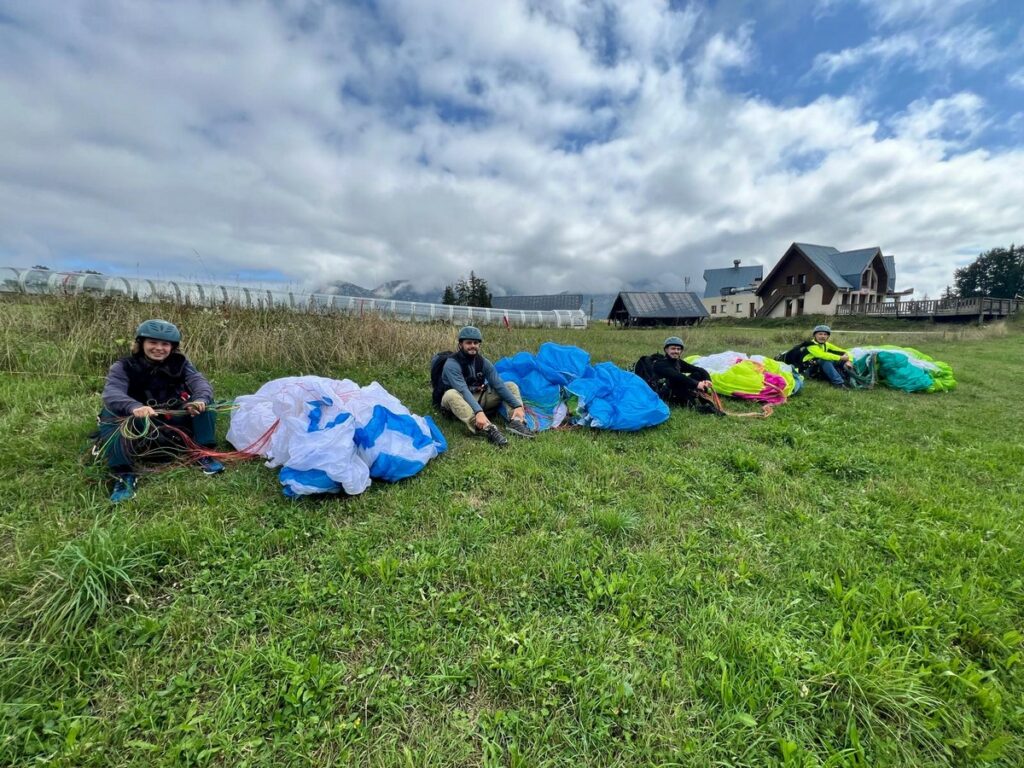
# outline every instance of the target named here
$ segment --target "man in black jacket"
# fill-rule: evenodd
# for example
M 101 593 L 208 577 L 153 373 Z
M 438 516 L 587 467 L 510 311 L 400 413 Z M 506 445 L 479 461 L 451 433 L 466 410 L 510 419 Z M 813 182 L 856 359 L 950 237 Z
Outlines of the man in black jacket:
M 699 397 L 699 393 L 707 391 L 711 386 L 711 377 L 705 369 L 692 365 L 681 358 L 685 346 L 681 338 L 673 336 L 666 339 L 663 346 L 664 354 L 655 356 L 653 369 L 657 378 L 664 381 L 667 387 L 667 403 L 678 404 L 705 410 L 706 401 Z M 712 405 L 709 410 L 718 411 Z

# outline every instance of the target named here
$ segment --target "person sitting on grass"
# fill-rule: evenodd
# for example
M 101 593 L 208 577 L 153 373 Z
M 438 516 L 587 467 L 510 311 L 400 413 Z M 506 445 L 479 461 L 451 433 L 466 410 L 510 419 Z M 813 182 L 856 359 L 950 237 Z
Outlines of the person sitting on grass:
M 834 387 L 844 389 L 848 388 L 848 379 L 853 366 L 849 353 L 844 349 L 830 343 L 831 328 L 827 325 L 817 325 L 813 330 L 813 339 L 805 344 L 805 353 L 800 367 L 807 377 L 827 380 Z
M 713 413 L 721 413 L 714 404 L 699 396 L 711 388 L 712 383 L 710 374 L 704 369 L 686 362 L 681 356 L 685 347 L 683 340 L 675 335 L 666 339 L 663 345 L 664 355 L 653 355 L 653 372 L 655 377 L 664 383 L 665 401 L 671 405 L 683 405 L 702 412 Z
M 465 326 L 458 333 L 458 350 L 444 360 L 439 379 L 434 385 L 433 400 L 442 412 L 463 422 L 471 434 L 482 434 L 498 447 L 507 445 L 507 438 L 489 418 L 503 403 L 508 413 L 507 425 L 510 432 L 520 437 L 535 437 L 535 432 L 526 425 L 524 407 L 518 387 L 514 382 L 504 382 L 496 371 L 492 363 L 479 352 L 483 341 L 481 331 L 473 326 Z
M 99 442 L 115 482 L 110 500 L 117 503 L 134 497 L 136 483 L 135 464 L 138 459 L 180 455 L 188 449 L 182 438 L 183 434 L 200 446 L 211 449 L 216 447 L 215 429 L 216 413 L 207 407 L 213 402 L 213 391 L 209 382 L 178 349 L 182 334 L 172 322 L 151 318 L 138 326 L 131 354 L 113 363 L 108 371 L 102 395 L 103 407 L 99 419 Z M 197 462 L 205 474 L 217 474 L 225 469 L 221 462 L 209 456 L 201 456 Z M 160 415 L 160 411 L 176 411 L 180 413 Z

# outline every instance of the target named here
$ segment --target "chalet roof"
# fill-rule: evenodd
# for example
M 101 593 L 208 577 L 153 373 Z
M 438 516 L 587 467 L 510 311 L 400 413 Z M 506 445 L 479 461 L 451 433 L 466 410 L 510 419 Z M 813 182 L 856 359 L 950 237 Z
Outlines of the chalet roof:
M 838 289 L 855 290 L 860 287 L 862 275 L 876 255 L 882 255 L 878 247 L 839 252 L 835 247 L 803 243 L 793 243 L 786 253 L 795 248 L 806 257 L 821 274 Z M 887 275 L 887 290 L 892 290 L 895 284 L 895 265 L 893 257 L 882 256 Z M 766 286 L 785 260 L 781 258 L 761 285 Z
M 887 292 L 891 292 L 895 291 L 896 275 L 895 260 L 893 256 L 889 255 L 883 255 L 883 262 L 884 262 L 888 278 Z
M 881 254 L 878 247 L 850 251 L 834 254 L 831 258 L 832 264 L 840 273 L 846 283 L 852 288 L 858 288 L 861 283 L 861 277 L 863 273 L 870 265 L 875 256 Z
M 706 283 L 704 298 L 709 298 L 728 295 L 732 292 L 722 290 L 731 288 L 743 290 L 750 288 L 755 280 L 763 277 L 763 268 L 760 264 L 753 266 L 736 266 L 725 268 L 704 270 L 703 277 Z
M 609 314 L 609 320 L 620 300 L 629 316 L 635 318 L 700 318 L 707 317 L 708 313 L 697 294 L 693 292 L 620 292 Z

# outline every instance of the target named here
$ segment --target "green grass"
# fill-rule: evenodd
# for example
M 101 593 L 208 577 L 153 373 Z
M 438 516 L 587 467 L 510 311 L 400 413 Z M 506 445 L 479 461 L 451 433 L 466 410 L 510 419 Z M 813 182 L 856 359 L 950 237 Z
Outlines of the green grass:
M 942 327 L 936 336 L 875 336 L 877 330 L 929 330 L 913 324 L 875 326 L 870 334 L 836 333 L 840 344 L 889 342 L 917 347 L 953 365 L 960 387 L 945 395 L 836 391 L 812 384 L 768 419 L 716 419 L 682 410 L 663 426 L 636 434 L 560 430 L 498 451 L 442 422 L 451 450 L 416 477 L 396 485 L 376 484 L 359 498 L 284 499 L 273 472 L 252 461 L 213 478 L 188 468 L 143 477 L 136 500 L 112 508 L 101 475 L 82 462 L 105 371 L 133 325 L 153 308 L 86 303 L 4 303 L 0 329 L 0 430 L 5 439 L 0 491 L 0 765 L 731 766 L 1017 766 L 1024 763 L 1024 551 L 1020 494 L 1024 486 L 1024 334 L 1019 323 L 982 329 Z M 299 316 L 164 308 L 156 312 L 181 322 L 219 396 L 245 394 L 276 375 L 306 373 L 380 381 L 416 412 L 430 412 L 427 371 L 430 353 L 450 346 L 451 328 Z M 624 365 L 658 346 L 667 331 L 621 331 L 598 327 L 585 331 L 484 329 L 492 359 L 552 338 Z M 801 337 L 791 328 L 712 327 L 681 330 L 691 352 L 779 352 Z

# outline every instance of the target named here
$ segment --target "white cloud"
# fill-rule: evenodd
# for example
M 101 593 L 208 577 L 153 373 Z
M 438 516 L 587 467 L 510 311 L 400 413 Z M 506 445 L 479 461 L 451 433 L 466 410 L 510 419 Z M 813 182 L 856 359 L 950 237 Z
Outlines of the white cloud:
M 899 135 L 923 145 L 930 140 L 937 140 L 945 150 L 963 146 L 985 127 L 984 102 L 975 94 L 964 92 L 948 98 L 931 101 L 920 100 L 913 102 L 905 112 L 894 119 L 894 125 Z
M 395 277 L 438 284 L 474 269 L 494 285 L 527 292 L 614 290 L 629 281 L 693 278 L 698 289 L 702 270 L 739 258 L 771 265 L 793 239 L 824 242 L 843 248 L 876 245 L 898 255 L 901 285 L 914 285 L 914 276 L 945 283 L 966 247 L 1009 243 L 1024 213 L 1024 159 L 1019 149 L 994 155 L 967 149 L 966 138 L 985 124 L 986 104 L 970 93 L 911 105 L 884 138 L 857 98 L 818 98 L 805 105 L 782 106 L 728 92 L 722 72 L 751 66 L 756 57 L 754 26 L 729 35 L 703 29 L 698 11 L 673 12 L 665 3 L 500 2 L 487 5 L 390 0 L 373 11 L 358 5 L 224 4 L 182 0 L 161 17 L 166 6 L 92 1 L 50 15 L 38 3 L 9 3 L 0 39 L 0 263 L 92 263 L 123 272 L 228 276 L 242 270 L 274 270 L 296 281 L 348 280 L 370 286 Z
M 859 0 L 860 4 L 867 8 L 883 23 L 896 23 L 912 21 L 940 22 L 950 18 L 967 8 L 984 6 L 991 0 Z
M 842 71 L 860 68 L 876 69 L 902 64 L 918 70 L 942 70 L 952 66 L 980 69 L 999 59 L 1003 55 L 996 43 L 990 29 L 963 24 L 956 27 L 938 30 L 918 29 L 903 32 L 887 37 L 874 37 L 861 45 L 839 51 L 817 54 L 812 70 L 829 78 Z

